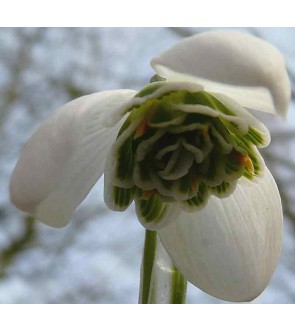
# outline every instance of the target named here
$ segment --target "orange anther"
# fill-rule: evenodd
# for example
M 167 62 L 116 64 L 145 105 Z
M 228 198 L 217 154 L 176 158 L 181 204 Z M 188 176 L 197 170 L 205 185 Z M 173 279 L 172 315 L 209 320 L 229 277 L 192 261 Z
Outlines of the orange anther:
M 145 117 L 143 120 L 139 125 L 136 130 L 134 137 L 134 139 L 140 138 L 141 136 L 145 134 L 149 127 L 148 123 L 150 122 L 155 112 L 157 107 L 157 103 L 156 102 L 152 102 L 149 106 L 149 108 L 146 114 L 145 113 Z
M 240 153 L 236 151 L 234 151 L 233 154 L 234 159 L 240 164 L 241 164 L 245 165 L 247 169 L 250 173 L 254 173 L 254 167 L 251 158 L 250 159 L 249 155 L 243 155 Z
M 246 166 L 247 170 L 251 173 L 254 173 L 254 168 L 251 158 L 247 155 L 248 156 L 244 156 L 243 161 L 243 162 Z
M 199 182 L 197 177 L 194 177 L 191 184 L 191 190 L 194 192 L 196 192 L 198 188 L 198 184 Z
M 157 193 L 157 190 L 156 189 L 152 189 L 152 190 L 143 191 L 142 195 L 142 199 L 147 199 L 145 200 L 149 199 L 149 198 Z
M 147 119 L 144 119 L 137 128 L 134 136 L 134 139 L 136 139 L 142 136 L 146 132 L 148 128 L 148 124 L 146 120 Z

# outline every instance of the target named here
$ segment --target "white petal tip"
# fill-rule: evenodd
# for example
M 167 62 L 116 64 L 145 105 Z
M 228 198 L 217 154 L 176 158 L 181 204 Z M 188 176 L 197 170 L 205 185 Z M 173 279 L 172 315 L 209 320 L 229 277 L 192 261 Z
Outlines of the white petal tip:
M 170 80 L 183 79 L 192 80 L 204 85 L 206 90 L 223 93 L 235 100 L 245 107 L 279 115 L 284 118 L 288 110 L 291 93 L 290 83 L 286 69 L 284 58 L 278 49 L 264 40 L 236 30 L 215 30 L 206 32 L 184 39 L 174 46 L 153 59 L 151 63 L 157 74 Z
M 37 206 L 37 207 L 33 214 L 38 220 L 44 223 L 49 226 L 56 228 L 61 228 L 66 226 L 70 221 L 72 217 L 75 210 L 76 206 L 75 207 L 67 194 L 57 192 L 57 193 L 52 194 Z
M 12 203 L 21 210 L 33 215 L 39 220 L 53 227 L 64 227 L 70 220 L 75 210 L 84 199 L 103 173 L 107 153 L 119 130 L 121 123 L 116 121 L 121 119 L 125 106 L 136 93 L 131 90 L 114 90 L 110 91 L 104 91 L 79 98 L 68 103 L 58 110 L 37 129 L 25 146 L 11 178 L 10 187 L 10 195 Z

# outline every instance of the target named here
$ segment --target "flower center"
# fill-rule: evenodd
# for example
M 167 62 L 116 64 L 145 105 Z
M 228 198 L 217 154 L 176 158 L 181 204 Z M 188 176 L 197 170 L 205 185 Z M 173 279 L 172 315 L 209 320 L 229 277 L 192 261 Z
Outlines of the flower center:
M 263 161 L 256 147 L 262 147 L 268 144 L 267 129 L 244 109 L 230 100 L 223 101 L 225 97 L 212 94 L 201 90 L 195 84 L 160 82 L 150 84 L 137 94 L 126 111 L 129 115 L 120 130 L 113 149 L 113 172 L 112 176 L 113 194 L 113 203 L 119 211 L 127 208 L 131 202 L 135 200 L 137 214 L 142 223 L 151 228 L 160 223 L 164 219 L 171 204 L 180 204 L 186 211 L 194 211 L 203 207 L 211 194 L 222 198 L 231 194 L 234 190 L 238 179 L 243 176 L 251 180 L 263 172 Z

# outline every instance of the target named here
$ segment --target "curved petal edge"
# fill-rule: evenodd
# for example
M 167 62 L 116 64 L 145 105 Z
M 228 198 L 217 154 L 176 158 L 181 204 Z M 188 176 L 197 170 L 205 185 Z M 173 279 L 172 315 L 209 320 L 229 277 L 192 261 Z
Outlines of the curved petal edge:
M 184 39 L 174 46 L 153 59 L 151 65 L 158 75 L 170 80 L 194 81 L 203 85 L 207 91 L 222 93 L 232 98 L 246 108 L 277 114 L 285 118 L 290 100 L 291 92 L 290 83 L 282 54 L 272 45 L 262 39 L 234 30 L 215 30 L 202 33 Z
M 237 302 L 245 302 L 254 300 L 267 286 L 277 265 L 280 254 L 282 241 L 283 219 L 281 201 L 276 184 L 270 172 L 266 169 L 264 177 L 256 184 L 244 179 L 240 180 L 234 193 L 229 197 L 222 199 L 211 197 L 207 205 L 203 210 L 190 214 L 183 212 L 168 226 L 158 231 L 163 245 L 182 274 L 193 284 L 209 294 L 223 300 Z
M 103 173 L 106 156 L 111 145 L 115 139 L 121 124 L 122 113 L 124 106 L 137 92 L 130 90 L 114 90 L 100 92 L 81 97 L 66 104 L 57 111 L 38 128 L 25 146 L 11 177 L 10 184 L 10 195 L 12 203 L 21 210 L 31 214 L 41 221 L 53 227 L 63 227 L 69 222 L 76 208 L 80 204 Z

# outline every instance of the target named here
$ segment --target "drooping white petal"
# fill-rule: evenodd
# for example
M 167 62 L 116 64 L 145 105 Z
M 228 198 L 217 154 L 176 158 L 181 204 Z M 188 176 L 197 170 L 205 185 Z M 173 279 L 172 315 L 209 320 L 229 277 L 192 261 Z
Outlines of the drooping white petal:
M 124 108 L 124 104 L 132 98 L 136 92 L 131 90 L 115 90 L 96 93 L 76 99 L 66 104 L 41 125 L 25 146 L 11 178 L 10 187 L 11 201 L 20 209 L 33 215 L 41 221 L 54 227 L 62 227 L 68 223 L 76 207 L 80 204 L 103 173 L 106 156 L 111 145 L 114 141 L 121 124 L 122 112 Z
M 270 172 L 266 169 L 264 177 L 257 183 L 252 183 L 244 179 L 240 180 L 234 193 L 229 197 L 221 199 L 211 196 L 207 204 L 202 210 L 192 214 L 184 212 L 177 217 L 173 223 L 158 231 L 162 242 L 177 267 L 190 282 L 209 294 L 224 300 L 238 302 L 250 301 L 257 297 L 265 288 L 270 280 L 279 259 L 282 239 L 282 210 L 280 196 L 275 182 Z
M 173 47 L 153 59 L 151 63 L 157 74 L 169 80 L 194 81 L 203 85 L 207 91 L 220 92 L 232 98 L 245 107 L 266 112 L 275 113 L 285 117 L 287 112 L 291 90 L 283 56 L 274 46 L 261 39 L 238 31 L 228 30 L 217 30 L 199 34 L 181 41 Z

